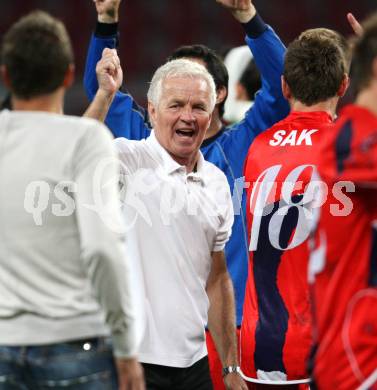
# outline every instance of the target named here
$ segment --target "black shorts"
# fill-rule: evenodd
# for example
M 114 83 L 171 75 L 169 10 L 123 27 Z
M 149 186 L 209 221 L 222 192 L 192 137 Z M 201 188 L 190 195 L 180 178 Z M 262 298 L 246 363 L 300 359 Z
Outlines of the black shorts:
M 191 366 L 186 368 L 179 368 L 143 363 L 147 390 L 211 390 L 213 389 L 209 371 L 208 357 L 206 356 Z

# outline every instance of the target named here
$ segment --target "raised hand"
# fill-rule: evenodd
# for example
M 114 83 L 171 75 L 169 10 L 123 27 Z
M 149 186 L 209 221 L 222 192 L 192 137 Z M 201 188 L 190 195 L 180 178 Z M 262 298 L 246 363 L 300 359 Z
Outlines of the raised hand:
M 114 95 L 121 85 L 123 80 L 123 74 L 119 58 L 115 49 L 104 48 L 101 60 L 97 63 L 96 70 L 97 77 L 99 88 L 99 90 L 106 92 L 106 94 L 110 95 Z
M 246 23 L 252 19 L 256 15 L 256 10 L 251 0 L 216 0 L 216 2 L 229 9 L 232 13 L 236 20 L 242 23 Z
M 352 13 L 348 13 L 347 15 L 347 19 L 356 36 L 361 36 L 363 33 L 363 28 L 356 18 L 354 16 Z
M 92 0 L 95 4 L 98 16 L 98 21 L 102 23 L 114 23 L 118 21 L 119 19 L 119 5 L 120 7 L 121 0 Z

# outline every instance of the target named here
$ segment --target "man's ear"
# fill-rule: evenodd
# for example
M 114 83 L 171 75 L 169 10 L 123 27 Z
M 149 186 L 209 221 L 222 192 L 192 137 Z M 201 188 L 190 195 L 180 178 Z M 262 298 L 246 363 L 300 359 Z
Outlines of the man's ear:
M 209 124 L 207 130 L 208 130 L 211 124 L 212 116 L 213 116 L 213 112 L 212 111 L 209 115 Z
M 63 81 L 62 86 L 66 89 L 68 89 L 73 83 L 74 82 L 75 68 L 73 64 L 69 64 L 65 75 Z
M 224 86 L 222 86 L 218 88 L 216 92 L 216 105 L 221 103 L 226 99 L 227 95 L 227 88 Z
M 156 108 L 152 102 L 150 101 L 148 101 L 148 112 L 150 121 L 152 125 L 152 127 L 155 127 L 156 115 Z
M 344 96 L 349 86 L 350 82 L 349 76 L 346 74 L 344 74 L 344 76 L 340 86 L 337 93 L 337 96 L 342 97 Z
M 7 69 L 5 65 L 1 65 L 0 69 L 1 77 L 6 88 L 10 90 L 12 88 L 10 88 L 11 86 L 9 74 Z
M 283 95 L 286 100 L 290 100 L 292 98 L 292 94 L 290 88 L 285 79 L 284 76 L 281 76 L 281 86 Z

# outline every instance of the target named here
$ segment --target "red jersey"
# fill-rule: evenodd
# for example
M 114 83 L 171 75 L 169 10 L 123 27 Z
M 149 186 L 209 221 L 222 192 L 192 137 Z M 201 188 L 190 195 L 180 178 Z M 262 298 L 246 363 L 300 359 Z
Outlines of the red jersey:
M 245 181 L 249 187 L 247 191 L 247 212 L 249 240 L 249 268 L 241 332 L 241 370 L 248 377 L 258 379 L 262 383 L 297 381 L 308 381 L 306 366 L 312 341 L 311 320 L 307 274 L 309 253 L 308 240 L 312 218 L 312 203 L 307 195 L 310 185 L 317 176 L 315 167 L 320 140 L 332 131 L 331 116 L 324 112 L 293 112 L 288 117 L 257 137 L 250 148 L 245 164 Z
M 314 300 L 315 347 L 313 376 L 318 388 L 323 390 L 332 389 L 342 390 L 357 389 L 377 389 L 377 117 L 365 109 L 352 105 L 345 108 L 336 124 L 335 131 L 327 138 L 321 151 L 320 175 L 330 188 L 349 186 L 348 200 L 342 210 L 332 207 L 323 207 L 315 237 L 314 249 L 310 260 L 309 273 Z M 333 203 L 335 191 L 329 191 L 328 203 Z

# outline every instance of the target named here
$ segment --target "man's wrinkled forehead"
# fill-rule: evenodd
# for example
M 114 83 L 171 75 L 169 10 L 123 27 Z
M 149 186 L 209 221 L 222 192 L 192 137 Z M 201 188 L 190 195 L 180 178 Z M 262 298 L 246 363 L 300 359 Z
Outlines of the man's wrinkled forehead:
M 199 99 L 209 99 L 210 93 L 209 87 L 207 81 L 200 77 L 195 76 L 191 77 L 168 77 L 162 81 L 162 98 L 170 98 L 174 96 L 181 97 L 196 97 Z

